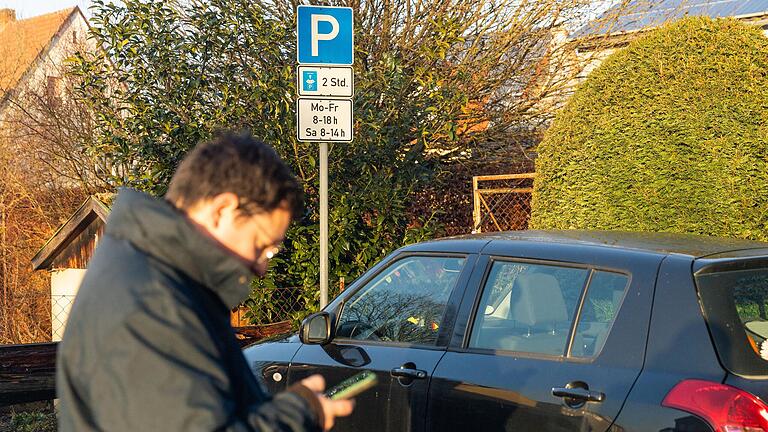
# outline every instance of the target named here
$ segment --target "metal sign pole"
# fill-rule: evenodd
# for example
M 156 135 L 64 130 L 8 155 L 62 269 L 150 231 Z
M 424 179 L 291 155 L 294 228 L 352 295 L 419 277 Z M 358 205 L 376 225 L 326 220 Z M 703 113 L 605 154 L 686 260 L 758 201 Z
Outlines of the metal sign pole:
M 328 302 L 328 142 L 319 142 L 320 154 L 320 308 L 324 308 Z
M 328 142 L 352 142 L 354 130 L 353 115 L 354 77 L 354 44 L 353 9 L 348 7 L 298 5 L 296 10 L 297 58 L 297 92 L 299 97 L 296 102 L 296 124 L 297 140 L 301 142 L 318 142 L 320 151 L 320 302 L 320 308 L 326 307 L 328 301 L 329 250 L 328 219 Z M 328 26 L 321 28 L 320 23 L 330 25 L 330 33 Z

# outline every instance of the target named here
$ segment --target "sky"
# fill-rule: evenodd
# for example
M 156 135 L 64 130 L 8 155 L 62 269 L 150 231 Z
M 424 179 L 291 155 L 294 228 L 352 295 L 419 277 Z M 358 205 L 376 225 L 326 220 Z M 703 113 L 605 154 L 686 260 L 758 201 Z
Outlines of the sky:
M 60 10 L 75 6 L 79 6 L 87 15 L 87 10 L 90 5 L 90 0 L 0 0 L 0 9 L 7 8 L 16 10 L 17 19 L 22 19 Z

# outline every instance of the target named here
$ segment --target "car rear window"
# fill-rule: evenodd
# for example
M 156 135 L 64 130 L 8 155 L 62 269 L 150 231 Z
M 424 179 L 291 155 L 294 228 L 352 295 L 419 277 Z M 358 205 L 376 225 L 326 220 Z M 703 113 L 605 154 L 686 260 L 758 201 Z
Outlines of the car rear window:
M 733 373 L 744 376 L 768 376 L 768 302 L 768 268 L 742 268 L 738 270 L 709 272 L 705 270 L 696 276 L 703 310 L 719 356 L 725 367 Z

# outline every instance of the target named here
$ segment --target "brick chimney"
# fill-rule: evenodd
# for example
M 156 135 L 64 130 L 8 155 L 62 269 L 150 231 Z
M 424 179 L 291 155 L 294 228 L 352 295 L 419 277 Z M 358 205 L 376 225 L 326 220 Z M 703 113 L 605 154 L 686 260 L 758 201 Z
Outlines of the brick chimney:
M 14 9 L 0 9 L 0 32 L 9 24 L 16 22 L 16 13 Z

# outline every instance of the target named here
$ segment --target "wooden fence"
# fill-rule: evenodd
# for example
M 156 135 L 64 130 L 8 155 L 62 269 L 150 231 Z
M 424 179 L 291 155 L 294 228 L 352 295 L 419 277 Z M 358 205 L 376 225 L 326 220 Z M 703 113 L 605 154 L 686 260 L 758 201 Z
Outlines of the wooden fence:
M 55 386 L 56 354 L 58 342 L 14 345 L 0 345 L 0 407 L 14 404 L 55 399 Z
M 505 231 L 512 230 L 522 230 L 527 229 L 531 213 L 531 198 L 535 173 L 525 173 L 521 174 L 512 174 L 477 176 L 473 176 L 473 232 Z
M 0 407 L 23 403 L 55 399 L 55 391 L 56 357 L 58 342 L 10 345 L 0 345 Z M 262 325 L 243 325 L 234 328 L 239 342 L 241 346 L 246 346 L 259 340 L 278 334 L 291 331 L 293 325 L 289 320 L 275 323 Z

